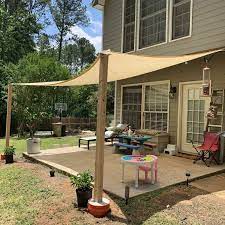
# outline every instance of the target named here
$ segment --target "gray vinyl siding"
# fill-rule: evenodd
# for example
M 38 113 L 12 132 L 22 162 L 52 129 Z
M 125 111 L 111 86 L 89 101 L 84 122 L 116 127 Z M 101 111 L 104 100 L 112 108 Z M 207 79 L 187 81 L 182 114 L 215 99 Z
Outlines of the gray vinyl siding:
M 177 136 L 178 114 L 178 108 L 179 86 L 179 82 L 197 81 L 202 80 L 202 73 L 203 59 L 198 59 L 193 61 L 192 61 L 187 64 L 183 64 L 171 67 L 170 68 L 158 71 L 152 73 L 139 76 L 117 82 L 117 97 L 116 101 L 117 103 L 116 108 L 117 106 L 116 115 L 116 122 L 119 123 L 120 121 L 121 99 L 121 85 L 134 84 L 166 80 L 170 80 L 172 86 L 177 86 L 177 91 L 175 99 L 170 99 L 169 118 L 169 129 L 170 141 L 172 144 L 176 144 Z M 225 89 L 225 53 L 219 53 L 214 56 L 210 62 L 211 71 L 211 75 L 213 88 L 221 88 Z
M 122 35 L 121 37 L 122 27 L 122 0 L 106 0 L 106 3 L 104 11 L 104 19 L 103 38 L 103 49 L 106 50 L 110 49 L 114 51 L 119 52 L 121 51 L 121 41 Z
M 217 48 L 225 46 L 225 0 L 193 0 L 193 10 L 192 33 L 191 37 L 171 42 L 166 43 L 158 46 L 148 48 L 141 50 L 136 51 L 135 54 L 160 55 L 178 55 L 187 54 L 200 51 Z M 114 51 L 121 51 L 122 25 L 122 0 L 107 0 L 106 3 L 104 13 L 104 24 L 103 45 L 103 49 L 110 49 Z

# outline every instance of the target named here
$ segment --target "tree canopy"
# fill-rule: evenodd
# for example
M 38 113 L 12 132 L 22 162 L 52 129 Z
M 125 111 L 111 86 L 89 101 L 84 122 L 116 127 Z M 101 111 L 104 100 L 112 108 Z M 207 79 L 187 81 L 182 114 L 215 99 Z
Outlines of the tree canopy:
M 57 33 L 56 38 L 58 45 L 58 58 L 59 62 L 61 60 L 62 50 L 64 39 L 68 33 L 69 33 L 71 28 L 76 25 L 87 25 L 89 20 L 86 14 L 86 7 L 87 6 L 83 5 L 82 0 L 51 0 L 50 3 L 50 9 L 53 19 L 58 30 L 58 35 Z
M 83 37 L 79 37 L 70 31 L 73 26 L 86 26 L 90 23 L 87 14 L 86 7 L 81 0 L 0 0 L 0 97 L 1 101 L 0 114 L 0 126 L 4 124 L 3 118 L 6 114 L 7 90 L 7 85 L 12 82 L 38 82 L 64 80 L 69 79 L 77 75 L 93 63 L 96 57 L 96 51 L 94 45 L 90 41 Z M 26 124 L 31 123 L 36 118 L 42 118 L 55 115 L 54 106 L 55 102 L 68 103 L 68 110 L 65 115 L 80 117 L 95 117 L 97 104 L 97 86 L 92 85 L 90 86 L 69 88 L 55 87 L 27 87 L 19 86 L 14 88 L 13 123 L 17 121 L 19 130 L 23 131 Z M 113 88 L 110 84 L 109 89 L 107 111 L 111 113 L 113 98 Z M 50 35 L 45 29 L 48 24 L 51 19 L 51 25 L 56 27 L 56 34 Z M 0 127 L 0 135 L 2 131 L 5 127 Z

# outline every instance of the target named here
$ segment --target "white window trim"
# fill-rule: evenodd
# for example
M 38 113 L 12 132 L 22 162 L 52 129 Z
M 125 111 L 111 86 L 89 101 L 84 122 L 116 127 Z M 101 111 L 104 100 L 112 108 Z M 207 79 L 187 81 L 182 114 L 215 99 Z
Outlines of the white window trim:
M 144 127 L 144 103 L 145 91 L 145 87 L 151 85 L 164 84 L 168 84 L 168 86 L 170 87 L 171 82 L 169 81 L 171 80 L 164 80 L 160 81 L 148 82 L 132 84 L 121 85 L 121 89 L 120 91 L 121 95 L 120 96 L 120 123 L 122 123 L 122 116 L 123 98 L 123 88 L 125 87 L 138 86 L 142 86 L 142 94 L 141 111 L 141 129 L 145 128 Z M 170 126 L 169 122 L 170 114 L 170 103 L 169 94 L 170 88 L 169 88 L 168 89 L 168 100 L 167 123 L 167 133 L 169 133 L 169 126 Z
M 148 46 L 141 48 L 139 46 L 140 34 L 139 36 L 140 32 L 140 13 L 141 15 L 140 4 L 141 0 L 138 0 L 138 11 L 137 15 L 138 13 L 137 29 L 137 49 L 138 51 L 141 50 L 147 49 L 158 46 L 163 45 L 167 43 L 168 43 L 168 32 L 169 28 L 168 30 L 169 20 L 169 0 L 166 0 L 166 28 L 165 35 L 166 33 L 165 42 L 159 43 L 149 46 Z
M 173 0 L 171 0 L 170 3 L 169 12 L 170 15 L 169 22 L 170 20 L 169 25 L 169 42 L 173 42 L 186 39 L 192 37 L 193 21 L 193 0 L 189 0 L 191 1 L 190 6 L 190 34 L 187 36 L 175 39 L 172 39 L 173 33 L 172 34 L 173 28 Z
M 134 50 L 128 52 L 124 52 L 123 48 L 124 50 L 124 19 L 125 21 L 124 17 L 125 3 L 126 0 L 122 0 L 122 30 L 121 35 L 122 33 L 121 38 L 121 53 L 130 53 L 135 52 L 136 48 L 136 43 L 137 27 L 137 13 L 138 1 L 140 0 L 135 0 L 135 18 L 134 25 L 135 23 L 134 32 Z

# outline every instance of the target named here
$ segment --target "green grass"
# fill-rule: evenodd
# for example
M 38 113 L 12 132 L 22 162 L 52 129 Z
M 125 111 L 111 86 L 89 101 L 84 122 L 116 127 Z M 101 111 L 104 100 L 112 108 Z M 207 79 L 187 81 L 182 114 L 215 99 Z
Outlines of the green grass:
M 78 136 L 67 136 L 65 137 L 61 137 L 59 138 L 55 137 L 41 138 L 41 148 L 42 150 L 54 148 L 61 147 L 65 144 L 72 146 L 78 145 Z M 16 149 L 16 154 L 20 156 L 22 153 L 26 151 L 26 138 L 20 138 L 12 137 L 10 140 L 10 145 L 13 145 Z M 4 148 L 5 144 L 5 139 L 0 139 L 0 152 L 2 152 Z
M 55 196 L 60 195 L 56 192 L 43 185 L 43 181 L 33 175 L 32 172 L 26 169 L 20 168 L 13 165 L 9 167 L 1 168 L 0 173 L 0 220 L 0 224 L 4 224 L 9 225 L 9 224 L 24 225 L 30 225 L 35 224 L 35 219 L 38 214 L 42 204 L 47 204 L 50 199 Z

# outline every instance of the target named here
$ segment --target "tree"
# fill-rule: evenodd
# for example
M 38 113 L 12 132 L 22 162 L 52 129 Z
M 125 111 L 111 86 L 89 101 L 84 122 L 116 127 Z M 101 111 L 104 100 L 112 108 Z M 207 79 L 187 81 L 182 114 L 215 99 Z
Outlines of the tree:
M 59 96 L 64 96 L 67 92 L 67 88 L 47 87 L 38 87 L 20 86 L 14 88 L 14 104 L 13 108 L 16 116 L 18 123 L 19 121 L 18 128 L 21 133 L 25 128 L 25 124 L 31 123 L 25 119 L 27 119 L 27 112 L 31 113 L 31 112 L 35 113 L 39 115 L 52 115 L 54 112 L 54 104 L 57 100 Z M 11 65 L 11 69 L 13 76 L 13 83 L 24 82 L 40 82 L 58 80 L 66 80 L 70 78 L 70 74 L 66 67 L 57 62 L 54 58 L 36 53 L 34 53 L 26 56 L 19 61 L 17 65 Z
M 26 9 L 19 8 L 12 12 L 12 8 L 9 9 L 9 7 L 4 5 L 5 4 L 0 4 L 0 61 L 7 63 L 11 62 L 15 63 L 21 58 L 25 55 L 31 52 L 35 49 L 34 35 L 38 34 L 41 28 L 41 25 L 37 23 L 35 15 L 29 14 Z
M 70 31 L 71 28 L 76 25 L 87 25 L 88 23 L 88 19 L 86 13 L 86 8 L 87 7 L 82 4 L 82 0 L 52 0 L 50 4 L 50 8 L 51 14 L 58 30 L 60 32 L 57 34 L 58 50 L 58 60 L 60 61 L 61 59 L 63 43 L 66 36 Z
M 76 38 L 73 44 L 64 45 L 66 46 L 63 48 L 62 57 L 62 62 L 66 65 L 67 65 L 71 72 L 72 73 L 78 73 L 88 66 L 93 63 L 96 58 L 95 47 L 87 39 L 83 38 Z
M 37 41 L 37 45 L 38 49 L 41 54 L 46 54 L 50 55 L 54 54 L 52 52 L 52 48 L 50 43 L 49 36 L 45 33 L 41 34 L 40 34 Z

